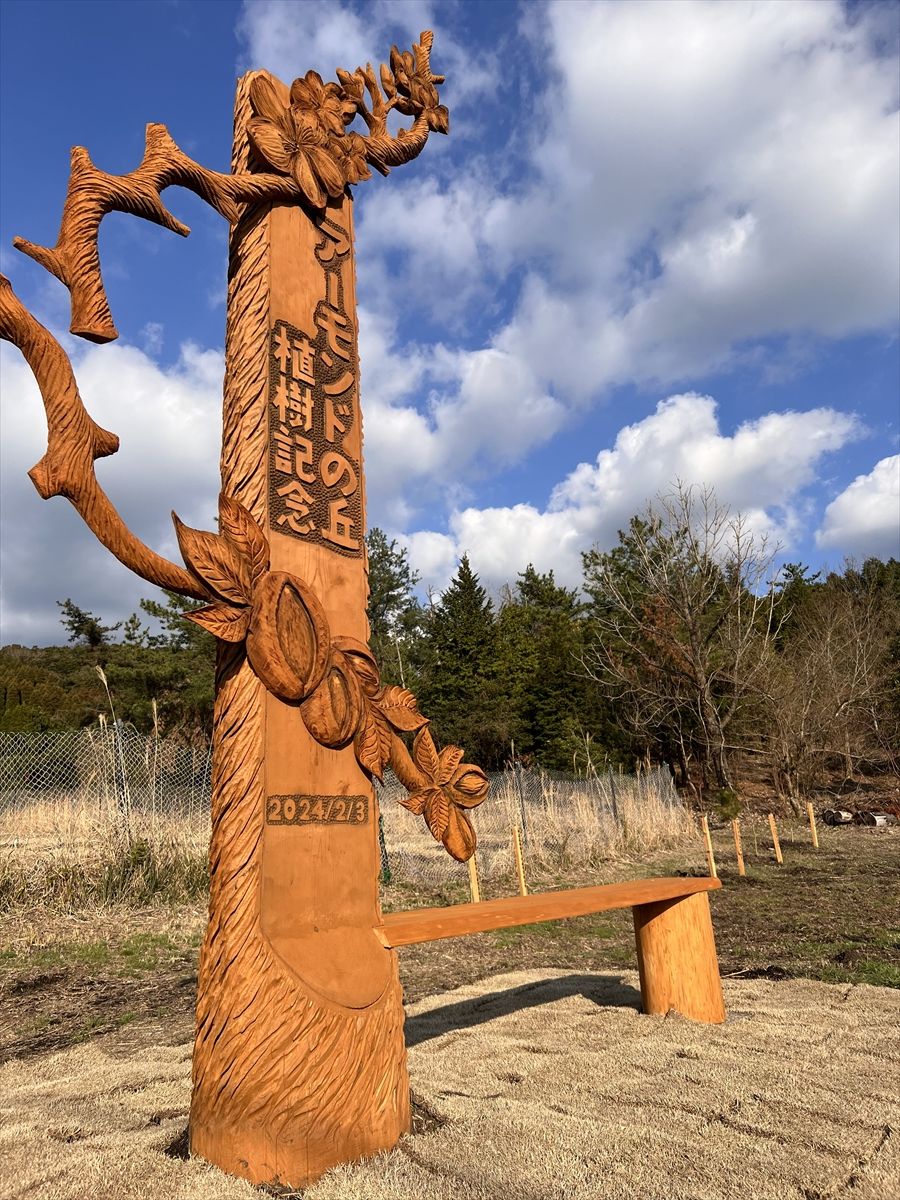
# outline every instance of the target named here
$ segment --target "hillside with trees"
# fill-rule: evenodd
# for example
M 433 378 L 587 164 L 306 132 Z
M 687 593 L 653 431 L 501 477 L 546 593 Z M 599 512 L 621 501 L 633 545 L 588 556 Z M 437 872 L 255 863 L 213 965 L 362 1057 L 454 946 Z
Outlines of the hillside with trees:
M 680 788 L 728 803 L 756 779 L 794 808 L 825 782 L 875 773 L 900 778 L 900 562 L 871 559 L 822 575 L 797 562 L 775 568 L 772 550 L 708 491 L 680 487 L 631 520 L 610 551 L 586 550 L 582 588 L 566 588 L 530 565 L 492 600 L 465 555 L 445 592 L 422 603 L 406 551 L 377 528 L 368 533 L 371 641 L 385 680 L 415 691 L 439 742 L 457 742 L 488 769 L 499 769 L 515 755 L 544 768 L 568 771 L 661 762 L 670 765 Z M 120 720 L 190 742 L 208 739 L 211 726 L 215 648 L 212 637 L 183 618 L 192 603 L 169 593 L 165 603 L 143 599 L 140 613 L 112 627 L 68 598 L 58 602 L 70 645 L 45 648 L 4 647 L 0 652 L 0 731 L 28 731 L 79 728 L 110 712 L 103 674 Z

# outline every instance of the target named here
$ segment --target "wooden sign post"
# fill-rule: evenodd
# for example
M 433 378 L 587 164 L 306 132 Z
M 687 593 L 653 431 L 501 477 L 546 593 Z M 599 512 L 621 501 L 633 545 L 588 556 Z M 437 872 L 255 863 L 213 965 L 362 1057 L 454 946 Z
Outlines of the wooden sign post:
M 119 439 L 94 424 L 83 407 L 68 356 L 0 279 L 0 335 L 19 346 L 40 384 L 48 419 L 49 451 L 30 474 L 41 496 L 65 495 L 115 555 L 145 579 L 207 603 L 190 617 L 218 638 L 213 754 L 210 921 L 200 958 L 190 1131 L 191 1151 L 252 1182 L 304 1187 L 333 1165 L 389 1149 L 411 1123 L 397 954 L 380 939 L 378 809 L 373 784 L 389 764 L 410 795 L 403 801 L 460 862 L 474 854 L 475 836 L 465 811 L 485 799 L 488 780 L 455 746 L 438 750 L 410 692 L 383 684 L 367 643 L 365 523 L 351 185 L 410 160 L 421 151 L 430 132 L 449 130 L 429 60 L 433 36 L 426 32 L 410 52 L 394 50 L 377 78 L 370 65 L 327 84 L 313 71 L 287 86 L 263 72 L 250 73 L 238 83 L 232 174 L 210 172 L 182 153 L 162 125 L 149 125 L 144 161 L 128 176 L 107 176 L 76 147 L 58 242 L 50 249 L 17 238 L 15 244 L 69 286 L 73 332 L 101 343 L 117 336 L 101 279 L 97 235 L 102 217 L 113 209 L 141 216 L 184 234 L 189 231 L 164 208 L 159 193 L 172 183 L 190 188 L 231 221 L 219 533 L 190 529 L 174 518 L 185 568 L 159 557 L 128 530 L 95 478 L 94 459 L 116 451 Z M 392 109 L 413 121 L 395 137 L 386 127 Z M 360 116 L 365 133 L 348 129 Z

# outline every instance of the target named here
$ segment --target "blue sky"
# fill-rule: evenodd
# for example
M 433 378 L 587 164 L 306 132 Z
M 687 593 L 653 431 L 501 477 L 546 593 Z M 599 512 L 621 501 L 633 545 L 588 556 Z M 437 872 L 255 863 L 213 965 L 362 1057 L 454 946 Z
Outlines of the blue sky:
M 266 67 L 287 81 L 313 67 L 329 78 L 435 29 L 433 65 L 448 76 L 441 95 L 451 112 L 450 138 L 433 135 L 419 160 L 356 189 L 362 380 L 370 520 L 405 542 L 425 584 L 442 587 L 463 551 L 495 591 L 530 561 L 575 585 L 583 548 L 611 545 L 630 515 L 677 480 L 709 485 L 794 561 L 839 565 L 845 556 L 900 554 L 900 462 L 898 438 L 898 6 L 809 0 L 650 0 L 544 3 L 408 0 L 349 3 L 165 0 L 88 3 L 6 0 L 0 7 L 0 267 L 25 303 L 65 341 L 89 411 L 122 439 L 122 450 L 97 471 L 127 519 L 154 548 L 177 557 L 168 512 L 209 529 L 215 513 L 227 229 L 195 196 L 172 189 L 165 201 L 193 230 L 188 239 L 117 213 L 104 221 L 100 248 L 120 341 L 98 348 L 68 338 L 66 289 L 10 246 L 14 234 L 52 245 L 64 202 L 70 146 L 80 143 L 103 169 L 124 173 L 139 164 L 146 122 L 163 121 L 181 147 L 209 168 L 227 168 L 234 80 L 249 67 Z M 2 346 L 1 641 L 60 641 L 56 599 L 68 596 L 111 621 L 128 615 L 151 589 L 110 558 L 61 498 L 41 502 L 25 474 L 44 450 L 40 400 L 17 351 Z

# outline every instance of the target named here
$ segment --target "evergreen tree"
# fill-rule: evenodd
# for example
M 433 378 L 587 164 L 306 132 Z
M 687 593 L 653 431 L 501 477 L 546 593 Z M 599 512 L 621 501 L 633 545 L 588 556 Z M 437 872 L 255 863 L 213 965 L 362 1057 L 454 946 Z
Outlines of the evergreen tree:
M 463 746 L 467 756 L 484 767 L 498 767 L 508 753 L 511 726 L 509 709 L 500 705 L 501 693 L 498 677 L 497 632 L 491 600 L 471 568 L 467 555 L 461 561 L 456 575 L 429 614 L 424 651 L 425 677 L 420 692 L 421 709 L 430 717 L 436 737 L 443 743 L 454 742 Z
M 375 527 L 366 536 L 368 564 L 370 646 L 378 662 L 384 683 L 395 683 L 414 689 L 417 675 L 418 643 L 421 636 L 422 611 L 414 592 L 420 576 L 410 567 L 407 549 L 398 546 L 396 539 L 389 542 L 382 529 Z
M 499 617 L 500 656 L 509 705 L 514 715 L 513 724 L 518 754 L 533 755 L 541 766 L 570 771 L 574 761 L 582 760 L 588 746 L 600 760 L 620 757 L 623 750 L 621 730 L 613 728 L 609 704 L 586 674 L 583 664 L 586 625 L 583 606 L 576 591 L 557 584 L 552 571 L 539 574 L 531 564 L 518 577 L 515 591 L 508 594 Z
M 121 622 L 108 626 L 104 625 L 90 612 L 80 608 L 68 597 L 66 600 L 56 602 L 62 611 L 61 622 L 68 631 L 70 642 L 86 644 L 92 651 L 108 645 L 112 640 L 110 635 L 120 628 Z

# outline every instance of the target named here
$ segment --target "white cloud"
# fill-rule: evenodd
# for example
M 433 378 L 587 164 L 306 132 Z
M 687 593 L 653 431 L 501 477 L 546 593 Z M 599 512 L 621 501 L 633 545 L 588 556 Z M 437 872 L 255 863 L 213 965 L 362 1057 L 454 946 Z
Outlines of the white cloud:
M 546 510 L 527 504 L 483 509 L 468 507 L 453 512 L 448 523 L 457 558 L 467 551 L 485 583 L 496 589 L 532 562 L 540 570 L 554 569 L 559 580 L 571 586 L 581 579 L 581 552 L 595 544 L 609 549 L 632 515 L 680 479 L 687 484 L 710 485 L 721 502 L 746 515 L 753 530 L 787 543 L 799 533 L 806 515 L 801 491 L 813 482 L 823 455 L 836 451 L 863 432 L 856 418 L 824 407 L 806 412 L 770 413 L 727 434 L 719 426 L 714 399 L 689 392 L 661 401 L 652 415 L 620 430 L 612 448 L 602 450 L 593 463 L 581 463 L 554 490 Z M 426 582 L 443 587 L 454 569 L 447 541 L 435 541 L 435 534 L 418 533 L 409 537 L 410 558 Z
M 531 136 L 514 165 L 515 149 L 476 160 L 451 175 L 436 168 L 430 146 L 419 174 L 397 178 L 372 207 L 363 207 L 360 272 L 368 281 L 390 272 L 400 313 L 414 319 L 424 306 L 440 321 L 469 308 L 488 343 L 517 357 L 567 405 L 591 401 L 622 382 L 676 382 L 740 363 L 760 339 L 798 337 L 839 338 L 891 326 L 897 319 L 896 277 L 900 264 L 900 119 L 894 58 L 876 47 L 884 16 L 877 5 L 851 14 L 836 0 L 741 0 L 647 0 L 639 4 L 561 2 L 543 6 L 532 20 L 536 59 L 544 63 L 547 87 L 519 109 Z M 515 269 L 524 280 L 503 323 L 471 300 L 503 285 Z
M 371 522 L 399 529 L 407 525 L 417 507 L 441 497 L 447 500 L 486 469 L 516 462 L 556 433 L 566 418 L 563 406 L 544 390 L 528 368 L 500 349 L 453 350 L 443 346 L 398 346 L 396 328 L 385 314 L 365 308 L 360 310 L 360 348 L 366 467 Z
M 386 62 L 393 41 L 398 40 L 405 49 L 426 28 L 435 32 L 434 69 L 452 78 L 456 102 L 463 104 L 497 88 L 498 79 L 492 55 L 463 46 L 452 36 L 440 18 L 440 7 L 431 0 L 371 0 L 360 10 L 328 0 L 245 0 L 236 30 L 244 49 L 240 64 L 241 70 L 265 68 L 287 82 L 310 69 L 318 70 L 325 80 L 333 78 L 337 66 L 351 71 L 361 64 Z
M 869 473 L 860 475 L 826 507 L 821 528 L 816 533 L 816 544 L 823 549 L 838 549 L 848 556 L 860 559 L 871 556 L 884 558 L 900 556 L 900 454 L 881 459 Z
M 218 488 L 218 452 L 220 439 L 222 354 L 185 344 L 178 363 L 163 369 L 136 347 L 118 344 L 84 350 L 73 361 L 84 402 L 97 423 L 121 436 L 121 448 L 114 457 L 97 461 L 97 477 L 128 524 L 146 543 L 175 561 L 180 561 L 169 514 L 173 507 L 188 524 L 214 529 Z M 61 496 L 42 501 L 26 474 L 46 449 L 46 426 L 38 387 L 18 352 L 4 345 L 0 354 L 3 387 L 2 452 L 0 459 L 0 559 L 2 580 L 2 640 L 35 643 L 62 640 L 55 600 L 71 596 L 76 603 L 107 619 L 118 618 L 137 608 L 138 599 L 156 591 L 133 575 L 102 547 L 71 506 Z

